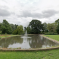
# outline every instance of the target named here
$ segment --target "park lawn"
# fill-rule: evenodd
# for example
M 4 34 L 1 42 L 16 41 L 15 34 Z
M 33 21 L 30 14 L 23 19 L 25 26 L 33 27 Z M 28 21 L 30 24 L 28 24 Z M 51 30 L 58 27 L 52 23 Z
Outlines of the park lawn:
M 59 41 L 59 35 L 43 35 L 46 36 L 55 40 Z
M 0 52 L 0 59 L 59 59 L 59 49 L 55 50 L 51 50 L 47 51 L 37 51 L 35 52 L 36 51 L 30 52 Z

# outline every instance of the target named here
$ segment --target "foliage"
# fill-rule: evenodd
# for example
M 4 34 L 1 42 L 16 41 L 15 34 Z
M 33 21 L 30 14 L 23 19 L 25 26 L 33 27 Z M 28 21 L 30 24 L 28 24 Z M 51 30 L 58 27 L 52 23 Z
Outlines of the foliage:
M 12 34 L 16 34 L 14 35 L 18 34 L 18 30 L 16 29 L 15 29 Z
M 0 31 L 0 34 L 2 34 L 2 31 Z
M 42 32 L 41 31 L 43 28 L 42 29 L 43 25 L 42 26 L 41 21 L 37 20 L 32 20 L 29 24 L 29 26 L 27 28 L 28 33 L 34 34 L 38 34 Z
M 12 24 L 10 24 L 10 25 L 12 28 L 12 32 L 17 29 L 17 26 L 19 25 L 14 24 L 16 25 Z
M 19 26 L 15 24 L 16 25 L 12 24 L 9 24 L 8 21 L 4 20 L 2 21 L 4 22 L 0 23 L 0 34 L 6 34 L 4 33 L 11 34 L 13 33 L 14 34 L 24 34 L 24 33 L 27 29 L 28 34 L 45 34 L 43 33 L 47 34 L 57 34 L 58 33 L 59 35 L 59 19 L 58 19 L 53 23 L 47 23 L 49 24 L 45 23 L 42 24 L 41 21 L 34 19 L 29 23 L 29 24 L 27 28 L 25 26 L 24 30 L 25 29 L 23 32 L 23 26 L 19 25 Z M 51 33 L 49 33 L 49 32 L 50 32 Z
M 14 24 L 16 25 L 12 24 L 9 24 L 7 20 L 6 22 L 5 18 L 1 24 L 0 22 L 0 34 L 6 34 L 4 33 L 11 34 L 12 34 L 12 32 L 16 30 L 18 25 Z
M 56 30 L 59 35 L 59 24 L 58 22 L 57 29 Z
M 27 33 L 30 34 L 31 34 L 31 29 L 29 25 L 27 28 Z
M 17 27 L 18 33 L 19 34 L 23 34 L 23 26 L 21 25 Z
M 5 34 L 5 33 L 10 34 L 12 33 L 12 29 L 9 23 L 5 20 L 3 20 L 2 27 L 2 33 Z
M 54 22 L 59 23 L 59 19 L 58 19 Z
M 48 32 L 47 25 L 47 23 L 43 23 L 43 32 Z
M 49 32 L 53 32 L 56 33 L 57 24 L 55 23 L 50 23 L 52 24 L 48 23 L 47 26 L 47 28 Z
M 2 29 L 2 23 L 0 23 L 0 32 Z
M 23 32 L 23 26 L 21 25 L 16 27 L 18 28 L 12 32 L 14 33 L 12 34 L 20 34 L 18 35 L 23 34 L 24 30 Z

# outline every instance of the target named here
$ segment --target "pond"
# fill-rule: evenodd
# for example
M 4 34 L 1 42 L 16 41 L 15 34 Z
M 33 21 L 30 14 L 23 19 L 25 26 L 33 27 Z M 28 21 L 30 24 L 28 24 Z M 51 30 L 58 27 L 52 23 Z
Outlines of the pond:
M 4 39 L 0 39 L 0 47 L 3 48 L 19 48 L 23 49 L 36 48 L 45 48 L 55 46 L 59 45 L 58 44 L 54 42 L 42 37 L 39 35 L 28 35 L 27 37 L 21 36 L 16 36 Z

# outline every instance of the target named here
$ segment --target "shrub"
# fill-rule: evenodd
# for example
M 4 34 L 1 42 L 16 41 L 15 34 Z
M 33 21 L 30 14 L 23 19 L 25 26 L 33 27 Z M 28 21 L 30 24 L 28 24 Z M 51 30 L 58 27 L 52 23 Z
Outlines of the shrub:
M 2 31 L 0 31 L 0 34 L 2 34 Z

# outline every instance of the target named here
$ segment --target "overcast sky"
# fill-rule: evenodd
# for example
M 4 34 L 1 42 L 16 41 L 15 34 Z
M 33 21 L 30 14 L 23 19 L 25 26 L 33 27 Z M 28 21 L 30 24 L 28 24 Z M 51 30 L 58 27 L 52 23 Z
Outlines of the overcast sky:
M 4 21 L 2 20 L 5 19 L 10 23 L 21 25 L 25 26 L 28 25 L 29 22 L 33 19 L 37 19 L 41 21 L 43 22 L 41 23 L 47 22 L 48 23 L 52 23 L 59 18 L 59 0 L 0 0 L 0 22 Z

